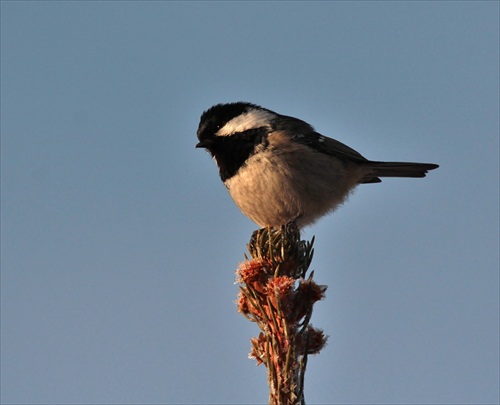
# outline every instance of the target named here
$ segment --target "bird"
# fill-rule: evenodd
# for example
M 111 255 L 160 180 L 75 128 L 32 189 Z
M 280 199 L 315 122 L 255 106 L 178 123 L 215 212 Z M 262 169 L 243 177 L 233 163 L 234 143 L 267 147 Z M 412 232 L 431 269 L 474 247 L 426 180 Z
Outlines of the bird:
M 382 177 L 398 177 L 421 178 L 439 165 L 431 163 L 389 162 L 368 160 L 355 150 L 337 140 L 321 135 L 308 123 L 300 119 L 280 114 L 251 102 L 237 102 L 216 104 L 202 113 L 197 132 L 198 142 L 195 148 L 204 148 L 210 153 L 218 167 L 221 179 L 235 203 L 245 215 L 261 227 L 277 228 L 292 223 L 301 228 L 312 224 L 344 203 L 349 194 L 360 184 L 379 183 Z

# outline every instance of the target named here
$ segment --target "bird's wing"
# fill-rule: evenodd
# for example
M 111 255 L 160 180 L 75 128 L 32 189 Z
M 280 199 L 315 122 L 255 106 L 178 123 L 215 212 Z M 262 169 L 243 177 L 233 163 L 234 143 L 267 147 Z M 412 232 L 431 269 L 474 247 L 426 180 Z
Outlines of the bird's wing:
M 296 141 L 307 145 L 321 153 L 323 153 L 343 159 L 351 160 L 357 162 L 366 162 L 367 160 L 360 153 L 339 141 L 322 135 L 316 132 L 296 136 Z
M 351 160 L 357 162 L 366 162 L 367 160 L 359 153 L 353 149 L 337 140 L 324 136 L 316 132 L 312 126 L 305 122 L 296 118 L 287 116 L 280 116 L 279 124 L 275 128 L 276 130 L 281 131 L 296 142 L 306 145 L 319 152 L 335 156 L 341 159 Z

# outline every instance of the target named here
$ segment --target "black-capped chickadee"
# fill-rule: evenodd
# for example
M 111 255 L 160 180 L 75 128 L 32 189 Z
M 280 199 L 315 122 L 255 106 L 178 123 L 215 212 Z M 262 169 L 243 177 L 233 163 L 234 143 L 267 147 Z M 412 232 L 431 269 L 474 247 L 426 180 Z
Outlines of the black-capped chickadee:
M 218 166 L 221 179 L 241 211 L 261 227 L 278 227 L 294 220 L 299 228 L 310 224 L 342 204 L 351 191 L 359 184 L 382 182 L 379 177 L 424 177 L 428 171 L 437 168 L 437 164 L 421 163 L 370 161 L 354 150 L 340 142 L 317 133 L 311 125 L 299 119 L 283 115 L 247 102 L 217 104 L 202 114 L 197 134 L 199 142 L 195 147 L 208 149 Z

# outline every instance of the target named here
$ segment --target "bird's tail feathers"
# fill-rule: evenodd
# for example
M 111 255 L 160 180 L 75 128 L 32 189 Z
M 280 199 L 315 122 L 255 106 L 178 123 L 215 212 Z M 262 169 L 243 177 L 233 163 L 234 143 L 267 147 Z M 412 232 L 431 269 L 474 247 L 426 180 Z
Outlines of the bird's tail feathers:
M 363 165 L 371 169 L 370 172 L 362 182 L 365 183 L 376 183 L 381 181 L 378 177 L 401 177 L 420 178 L 425 177 L 428 172 L 439 167 L 437 164 L 425 163 L 399 162 L 384 162 L 368 161 Z

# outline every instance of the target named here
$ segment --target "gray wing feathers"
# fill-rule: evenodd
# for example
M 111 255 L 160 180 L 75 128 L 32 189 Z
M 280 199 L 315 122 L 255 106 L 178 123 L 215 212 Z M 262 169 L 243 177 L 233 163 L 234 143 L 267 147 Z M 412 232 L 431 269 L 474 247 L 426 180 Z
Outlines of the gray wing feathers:
M 301 120 L 292 117 L 282 116 L 279 127 L 274 128 L 284 132 L 296 142 L 307 145 L 319 152 L 334 156 L 346 161 L 350 161 L 366 168 L 368 173 L 362 181 L 362 183 L 377 183 L 382 181 L 378 177 L 407 177 L 420 178 L 425 176 L 429 170 L 432 170 L 440 166 L 435 164 L 425 163 L 401 162 L 390 162 L 370 161 L 363 157 L 360 153 L 339 141 L 322 135 L 314 131 L 313 127 Z

